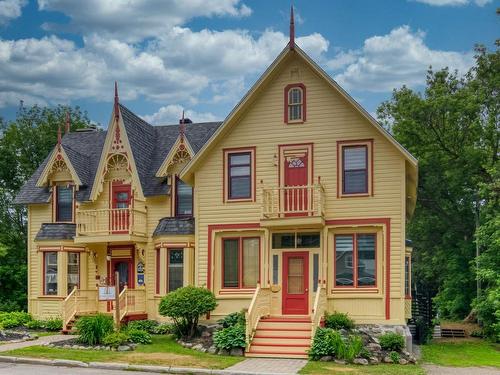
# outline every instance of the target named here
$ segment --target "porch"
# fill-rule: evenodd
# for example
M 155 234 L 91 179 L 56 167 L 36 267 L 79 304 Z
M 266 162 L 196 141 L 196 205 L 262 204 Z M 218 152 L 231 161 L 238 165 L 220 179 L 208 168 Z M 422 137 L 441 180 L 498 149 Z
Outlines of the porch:
M 72 328 L 75 322 L 78 317 L 100 313 L 112 315 L 115 323 L 126 321 L 138 316 L 147 316 L 146 305 L 146 289 L 131 289 L 124 286 L 119 295 L 118 303 L 119 320 L 114 301 L 103 301 L 99 300 L 99 294 L 97 289 L 89 290 L 79 289 L 75 287 L 67 297 L 63 300 L 62 309 L 63 332 L 69 332 Z

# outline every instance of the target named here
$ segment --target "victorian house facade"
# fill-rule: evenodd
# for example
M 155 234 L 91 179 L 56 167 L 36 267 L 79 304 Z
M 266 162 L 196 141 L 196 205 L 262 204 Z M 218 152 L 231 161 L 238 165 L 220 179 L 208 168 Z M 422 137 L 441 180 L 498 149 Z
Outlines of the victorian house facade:
M 405 242 L 405 224 L 411 217 L 416 201 L 417 161 L 302 50 L 295 43 L 292 23 L 289 43 L 223 122 L 196 123 L 183 118 L 178 125 L 152 126 L 118 102 L 118 90 L 107 130 L 67 131 L 17 196 L 17 203 L 28 206 L 29 311 L 37 318 L 61 316 L 67 329 L 77 316 L 97 312 L 114 313 L 114 303 L 99 299 L 99 286 L 120 285 L 120 319 L 162 319 L 157 310 L 162 296 L 184 285 L 204 286 L 214 292 L 219 304 L 207 319 L 216 320 L 234 311 L 247 310 L 247 355 L 303 357 L 324 311 L 346 312 L 358 323 L 404 325 L 410 316 L 410 251 Z

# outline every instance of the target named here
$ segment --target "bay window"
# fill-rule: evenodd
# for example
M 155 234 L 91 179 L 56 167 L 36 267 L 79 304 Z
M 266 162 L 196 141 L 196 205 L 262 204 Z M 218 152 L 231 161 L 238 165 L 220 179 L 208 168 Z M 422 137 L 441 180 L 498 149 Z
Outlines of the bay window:
M 78 288 L 80 284 L 80 254 L 76 252 L 68 252 L 67 277 L 67 291 L 68 295 L 76 286 Z
M 168 269 L 167 292 L 171 292 L 183 286 L 183 249 L 168 249 L 168 255 L 167 253 L 168 261 Z
M 58 281 L 57 283 L 58 275 L 58 252 L 43 252 L 43 260 L 44 294 L 47 295 L 57 295 L 58 291 Z

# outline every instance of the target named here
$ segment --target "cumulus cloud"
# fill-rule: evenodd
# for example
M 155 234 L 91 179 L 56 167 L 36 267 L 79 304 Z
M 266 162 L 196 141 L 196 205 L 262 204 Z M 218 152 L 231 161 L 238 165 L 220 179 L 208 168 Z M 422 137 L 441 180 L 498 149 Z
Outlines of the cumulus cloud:
M 461 73 L 465 73 L 473 63 L 473 56 L 471 52 L 462 53 L 451 51 L 433 50 L 424 44 L 425 33 L 421 31 L 412 32 L 407 25 L 393 29 L 389 34 L 382 36 L 374 36 L 365 40 L 362 49 L 350 53 L 348 58 L 341 55 L 338 60 L 347 59 L 354 59 L 354 61 L 344 65 L 344 69 L 334 77 L 340 85 L 350 89 L 385 92 L 389 91 L 404 84 L 410 86 L 417 86 L 425 83 L 426 71 L 430 65 L 436 70 L 447 66 L 452 70 L 457 70 Z M 340 64 L 334 60 L 333 65 Z
M 481 7 L 493 1 L 491 0 L 472 0 L 474 1 L 468 0 L 415 0 L 415 1 L 433 6 L 460 6 L 467 5 L 473 3 Z
M 22 13 L 22 8 L 27 4 L 27 0 L 0 0 L 0 26 L 7 24 L 11 20 L 20 17 Z
M 194 122 L 205 122 L 216 121 L 217 117 L 213 114 L 209 112 L 197 112 L 193 110 L 188 109 L 184 109 L 181 105 L 175 104 L 160 107 L 158 111 L 153 114 L 149 115 L 145 115 L 141 116 L 144 120 L 154 125 L 177 124 L 182 115 L 183 110 L 185 113 L 185 117 L 190 119 Z
M 45 29 L 54 31 L 61 30 L 86 33 L 90 30 L 113 39 L 137 42 L 149 37 L 156 37 L 170 31 L 172 27 L 184 24 L 191 19 L 198 17 L 226 16 L 239 17 L 249 16 L 252 12 L 250 8 L 238 0 L 134 0 L 130 1 L 116 0 L 87 0 L 83 1 L 65 0 L 38 0 L 38 5 L 40 10 L 61 12 L 70 17 L 70 24 L 44 24 Z

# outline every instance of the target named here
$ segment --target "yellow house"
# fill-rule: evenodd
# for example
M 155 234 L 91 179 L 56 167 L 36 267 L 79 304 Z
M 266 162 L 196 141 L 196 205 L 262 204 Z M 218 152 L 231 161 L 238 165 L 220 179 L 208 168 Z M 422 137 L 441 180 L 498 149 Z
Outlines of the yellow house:
M 20 192 L 17 202 L 28 206 L 29 311 L 37 318 L 61 316 L 67 329 L 77 316 L 98 311 L 113 314 L 116 306 L 106 299 L 106 286 L 119 284 L 120 319 L 160 318 L 157 307 L 162 296 L 183 285 L 203 286 L 214 292 L 219 304 L 207 319 L 214 320 L 244 308 L 247 312 L 247 355 L 303 357 L 325 311 L 347 312 L 358 324 L 405 325 L 410 315 L 410 249 L 405 242 L 405 223 L 411 217 L 416 201 L 417 161 L 295 43 L 292 23 L 289 43 L 223 122 L 195 123 L 183 118 L 178 125 L 152 126 L 119 103 L 117 90 L 107 131 L 90 130 L 66 133 Z M 117 270 L 120 280 L 113 280 Z

